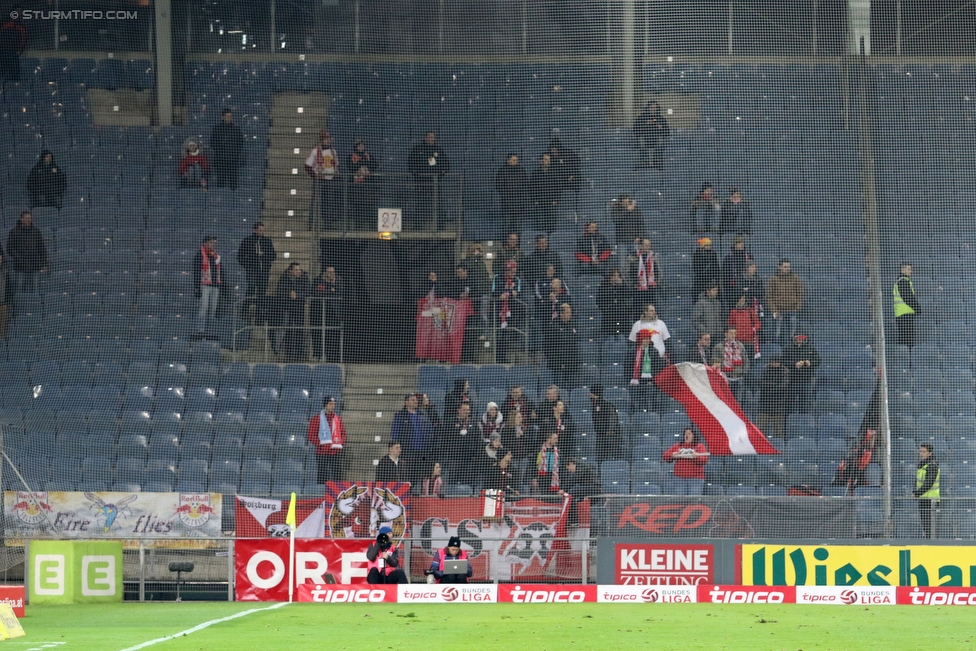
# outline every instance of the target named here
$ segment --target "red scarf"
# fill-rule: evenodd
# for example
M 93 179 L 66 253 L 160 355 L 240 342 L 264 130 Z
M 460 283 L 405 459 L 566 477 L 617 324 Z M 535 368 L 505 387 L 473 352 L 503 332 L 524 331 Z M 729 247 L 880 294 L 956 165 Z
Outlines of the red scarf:
M 359 154 L 358 151 L 354 151 L 350 157 L 350 159 L 354 166 L 362 162 L 369 163 L 371 159 L 368 152 L 364 152 L 363 154 Z M 363 168 L 363 172 L 361 174 L 359 168 L 354 170 L 354 183 L 363 183 L 369 177 L 370 173 L 368 166 L 359 166 Z
M 550 476 L 550 489 L 555 491 L 559 489 L 559 452 L 557 447 L 550 448 L 544 443 L 540 452 L 537 463 L 539 476 L 544 476 L 548 473 Z
M 221 285 L 220 256 L 215 252 L 210 252 L 205 246 L 201 246 L 201 285 Z M 211 266 L 210 257 L 213 254 L 214 261 L 214 265 L 216 269 L 216 282 L 214 282 Z
M 422 496 L 439 497 L 440 495 L 442 483 L 442 478 L 439 476 L 435 478 L 425 478 L 423 481 Z
M 726 340 L 724 345 L 723 362 L 723 372 L 730 373 L 734 371 L 735 367 L 743 365 L 739 344 L 736 340 Z
M 505 283 L 504 288 L 506 291 L 504 292 L 505 296 L 502 300 L 500 312 L 501 328 L 506 328 L 508 324 L 508 320 L 511 316 L 511 311 L 509 308 L 509 299 L 511 291 L 514 289 L 514 278 L 509 277 L 506 273 L 504 277 Z
M 638 290 L 643 291 L 657 286 L 654 271 L 654 253 L 650 252 L 645 256 L 642 252 L 638 252 L 638 264 L 639 268 L 638 275 Z

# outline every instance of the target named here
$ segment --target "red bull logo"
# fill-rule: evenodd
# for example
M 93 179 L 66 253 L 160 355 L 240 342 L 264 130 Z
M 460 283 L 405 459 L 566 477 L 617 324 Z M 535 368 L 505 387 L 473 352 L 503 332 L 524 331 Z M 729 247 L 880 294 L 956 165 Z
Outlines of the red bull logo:
M 18 491 L 15 502 L 10 509 L 23 522 L 30 525 L 37 525 L 43 522 L 47 517 L 45 512 L 50 513 L 52 509 L 48 501 L 48 492 L 42 492 L 30 493 L 28 492 Z
M 196 493 L 192 494 L 179 494 L 180 503 L 175 513 L 179 518 L 182 523 L 188 527 L 195 528 L 203 526 L 208 522 L 215 511 L 210 505 L 211 495 L 206 493 Z

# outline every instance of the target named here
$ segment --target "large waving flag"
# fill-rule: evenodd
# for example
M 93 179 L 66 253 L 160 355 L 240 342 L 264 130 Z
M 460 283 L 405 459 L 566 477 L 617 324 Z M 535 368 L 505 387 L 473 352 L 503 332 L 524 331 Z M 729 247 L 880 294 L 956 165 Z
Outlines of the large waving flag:
M 703 435 L 710 453 L 717 456 L 771 454 L 780 454 L 754 424 L 750 422 L 732 395 L 726 380 L 719 371 L 699 363 L 684 362 L 664 368 L 655 378 L 655 383 L 667 394 L 682 403 L 692 421 Z

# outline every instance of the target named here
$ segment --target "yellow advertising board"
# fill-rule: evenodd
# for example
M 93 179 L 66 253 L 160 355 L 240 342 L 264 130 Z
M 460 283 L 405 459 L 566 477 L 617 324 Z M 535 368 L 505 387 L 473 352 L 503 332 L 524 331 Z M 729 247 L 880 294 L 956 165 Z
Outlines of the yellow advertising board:
M 25 636 L 25 632 L 22 627 L 9 604 L 0 604 L 0 634 L 4 640 Z
M 766 545 L 744 544 L 740 546 L 738 572 L 742 585 L 769 586 L 775 585 L 804 586 L 953 586 L 976 587 L 976 547 L 946 546 L 864 546 L 820 545 Z

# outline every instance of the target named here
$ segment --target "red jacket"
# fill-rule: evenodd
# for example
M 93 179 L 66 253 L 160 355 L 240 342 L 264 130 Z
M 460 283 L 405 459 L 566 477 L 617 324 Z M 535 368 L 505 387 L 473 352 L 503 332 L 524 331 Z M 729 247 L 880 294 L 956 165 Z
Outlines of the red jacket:
M 188 167 L 195 165 L 200 165 L 201 169 L 206 173 L 209 173 L 209 164 L 206 157 L 201 153 L 194 155 L 196 156 L 188 154 L 181 159 L 179 166 L 179 175 L 182 176 L 186 171 Z
M 311 419 L 309 424 L 307 436 L 309 441 L 315 448 L 315 453 L 319 455 L 334 455 L 340 453 L 346 441 L 346 435 L 343 423 L 340 416 L 336 413 L 332 414 L 331 424 L 332 430 L 332 445 L 320 445 L 319 438 L 320 412 Z
M 730 311 L 726 325 L 736 327 L 736 339 L 744 344 L 753 346 L 754 352 L 759 353 L 759 345 L 758 332 L 761 327 L 761 323 L 754 309 L 748 307 L 743 309 L 735 308 Z
M 678 453 L 680 449 L 688 449 L 688 445 L 684 443 L 676 443 L 663 453 L 662 460 L 668 463 L 675 463 L 673 475 L 679 478 L 704 479 L 704 466 L 708 461 L 708 457 L 686 458 L 675 458 L 674 455 Z M 699 443 L 694 446 L 693 451 L 703 453 L 708 452 L 703 444 Z

